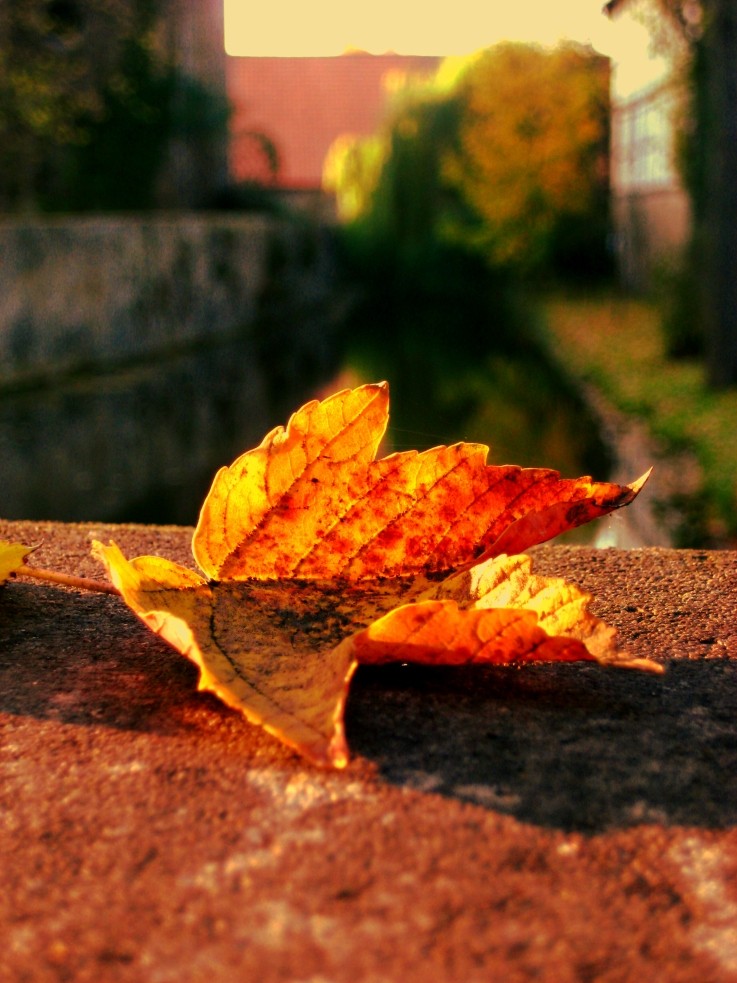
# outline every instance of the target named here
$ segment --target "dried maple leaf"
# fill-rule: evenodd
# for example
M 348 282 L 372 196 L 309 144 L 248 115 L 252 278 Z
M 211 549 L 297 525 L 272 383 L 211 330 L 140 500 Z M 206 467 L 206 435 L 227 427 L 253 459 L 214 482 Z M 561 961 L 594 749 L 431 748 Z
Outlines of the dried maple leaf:
M 0 585 L 23 567 L 28 556 L 32 553 L 35 548 L 3 540 L 0 540 Z
M 532 575 L 528 557 L 497 555 L 511 543 L 529 545 L 630 502 L 640 487 L 593 483 L 589 479 L 563 480 L 553 471 L 487 466 L 485 446 L 464 444 L 374 459 L 388 419 L 387 386 L 374 384 L 307 404 L 253 450 L 219 472 L 205 501 L 193 540 L 193 553 L 205 576 L 155 556 L 127 561 L 115 545 L 94 547 L 126 602 L 149 626 L 200 667 L 200 685 L 317 763 L 341 767 L 349 760 L 342 717 L 350 679 L 358 662 L 497 663 L 583 659 L 658 671 L 656 664 L 618 652 L 613 632 L 588 612 L 589 596 L 560 580 Z
M 388 386 L 379 383 L 341 392 L 322 402 L 310 402 L 293 415 L 286 429 L 278 427 L 266 436 L 261 444 L 218 472 L 203 506 L 193 540 L 193 553 L 201 569 L 212 579 L 343 577 L 349 579 L 446 570 L 502 553 L 517 553 L 631 502 L 648 476 L 629 486 L 592 482 L 590 478 L 561 479 L 558 472 L 544 469 L 486 465 L 488 447 L 473 442 L 393 454 L 378 461 L 373 460 L 388 423 Z

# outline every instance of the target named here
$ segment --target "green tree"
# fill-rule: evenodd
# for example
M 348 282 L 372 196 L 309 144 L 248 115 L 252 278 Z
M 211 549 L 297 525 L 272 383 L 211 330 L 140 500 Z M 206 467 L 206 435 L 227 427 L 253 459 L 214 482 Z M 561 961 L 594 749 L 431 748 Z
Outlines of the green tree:
M 5 209 L 27 208 L 36 204 L 39 189 L 49 177 L 60 150 L 85 142 L 90 121 L 101 118 L 104 112 L 103 81 L 115 76 L 122 46 L 141 29 L 141 9 L 125 0 L 90 0 L 85 4 L 55 0 L 15 0 L 0 6 L 0 204 Z M 149 7 L 149 0 L 140 0 L 138 7 Z
M 229 112 L 226 101 L 211 93 L 199 82 L 186 76 L 160 56 L 148 36 L 129 39 L 122 52 L 118 70 L 101 88 L 104 111 L 101 115 L 84 119 L 85 138 L 67 150 L 57 184 L 45 201 L 48 206 L 79 210 L 141 209 L 156 206 L 159 194 L 159 180 L 173 141 L 199 142 L 200 149 L 226 129 Z
M 444 240 L 449 220 L 466 210 L 461 197 L 444 176 L 444 160 L 457 146 L 461 106 L 458 95 L 436 79 L 418 80 L 410 78 L 393 95 L 384 125 L 376 135 L 355 140 L 339 139 L 329 156 L 326 168 L 326 185 L 336 192 L 339 209 L 354 225 L 357 238 L 370 248 L 390 254 L 402 277 L 411 268 L 417 276 Z
M 226 101 L 179 72 L 164 29 L 171 0 L 17 0 L 0 4 L 0 210 L 124 208 L 142 208 L 153 204 L 158 179 L 172 140 L 205 141 L 224 131 L 228 113 Z
M 737 385 L 737 241 L 734 236 L 737 225 L 737 32 L 737 11 L 733 0 L 702 0 L 700 30 L 693 40 L 693 87 L 694 125 L 690 149 L 690 185 L 694 219 L 690 256 L 693 277 L 699 285 L 698 298 L 699 317 L 706 345 L 707 375 L 710 384 L 716 388 Z
M 440 246 L 483 257 L 491 267 L 521 273 L 593 273 L 608 270 L 608 61 L 587 49 L 569 45 L 550 52 L 531 45 L 501 44 L 458 64 L 446 63 L 431 82 L 410 85 L 395 95 L 382 130 L 372 137 L 339 146 L 330 161 L 330 181 L 345 215 L 351 218 L 365 239 L 385 243 L 396 255 L 418 267 Z
M 459 149 L 445 161 L 445 175 L 467 201 L 478 219 L 472 228 L 459 228 L 460 237 L 469 237 L 494 263 L 527 272 L 564 272 L 567 266 L 605 264 L 608 223 L 607 151 L 608 147 L 608 61 L 590 50 L 568 44 L 550 52 L 532 45 L 505 43 L 483 52 L 471 63 L 459 82 L 458 95 L 462 108 Z
M 686 96 L 684 122 L 680 134 L 679 156 L 692 207 L 692 230 L 675 311 L 668 314 L 676 340 L 673 353 L 693 354 L 695 350 L 705 348 L 708 380 L 715 389 L 737 384 L 737 245 L 734 234 L 737 223 L 737 103 L 737 9 L 733 0 L 643 0 L 632 4 L 633 12 L 648 27 L 654 48 L 664 51 L 670 58 Z M 609 8 L 613 10 L 625 0 L 610 0 Z M 674 39 L 674 32 L 662 29 L 666 25 L 678 28 Z

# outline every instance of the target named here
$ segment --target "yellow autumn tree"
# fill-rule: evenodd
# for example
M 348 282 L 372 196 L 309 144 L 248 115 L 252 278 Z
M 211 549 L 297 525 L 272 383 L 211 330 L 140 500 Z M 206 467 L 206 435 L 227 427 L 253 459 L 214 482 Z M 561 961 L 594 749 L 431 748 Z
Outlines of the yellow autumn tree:
M 456 227 L 454 234 L 461 241 L 472 242 L 497 264 L 533 269 L 550 262 L 552 251 L 565 245 L 565 235 L 590 237 L 592 221 L 601 223 L 601 239 L 603 243 L 607 208 L 608 61 L 587 48 L 569 44 L 550 51 L 528 44 L 504 43 L 479 53 L 468 65 L 457 84 L 463 108 L 457 149 L 445 156 L 444 178 L 461 193 L 479 220 L 471 226 Z
M 386 243 L 387 252 L 425 259 L 434 246 L 445 254 L 449 248 L 482 255 L 493 267 L 525 272 L 584 275 L 607 271 L 609 62 L 591 49 L 571 44 L 550 50 L 528 44 L 502 43 L 464 59 L 446 59 L 432 80 L 412 81 L 391 95 L 382 127 L 371 137 L 341 137 L 325 161 L 324 186 L 335 194 L 341 218 L 376 243 Z

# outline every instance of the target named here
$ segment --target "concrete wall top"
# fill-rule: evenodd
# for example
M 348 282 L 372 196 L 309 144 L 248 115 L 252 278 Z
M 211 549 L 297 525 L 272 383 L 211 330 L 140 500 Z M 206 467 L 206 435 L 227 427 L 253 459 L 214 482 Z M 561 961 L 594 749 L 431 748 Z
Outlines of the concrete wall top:
M 463 669 L 395 667 L 359 671 L 352 685 L 346 721 L 354 760 L 345 772 L 316 769 L 210 696 L 198 693 L 194 667 L 146 628 L 117 598 L 18 582 L 0 588 L 0 781 L 4 906 L 0 906 L 4 980 L 106 980 L 228 983 L 235 979 L 426 983 L 427 979 L 572 981 L 593 980 L 732 981 L 737 971 L 737 718 L 735 714 L 737 553 L 544 547 L 536 552 L 537 571 L 566 576 L 595 594 L 598 614 L 617 626 L 625 647 L 668 666 L 663 676 L 579 664 Z M 88 576 L 101 576 L 89 553 L 89 537 L 117 540 L 126 554 L 157 553 L 190 565 L 190 529 L 0 523 L 0 537 L 44 543 L 37 564 Z

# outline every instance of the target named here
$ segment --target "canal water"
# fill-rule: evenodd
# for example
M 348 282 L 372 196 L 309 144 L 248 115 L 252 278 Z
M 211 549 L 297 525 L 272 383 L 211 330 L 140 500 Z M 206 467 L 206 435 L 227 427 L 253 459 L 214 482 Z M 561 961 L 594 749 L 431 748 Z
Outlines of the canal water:
M 216 469 L 256 444 L 275 425 L 286 422 L 290 412 L 327 385 L 324 373 L 319 381 L 314 366 L 293 367 L 289 373 L 275 371 L 276 358 L 263 362 L 245 342 L 233 341 L 106 373 L 79 375 L 55 385 L 0 395 L 0 459 L 3 473 L 0 515 L 12 519 L 193 524 Z M 391 384 L 391 418 L 384 453 L 464 440 L 490 445 L 490 463 L 552 467 L 571 477 L 589 473 L 604 481 L 612 464 L 591 415 L 576 393 L 533 346 L 483 355 L 454 350 L 453 335 L 438 345 L 432 319 L 409 332 L 357 323 L 333 386 L 385 379 Z M 577 533 L 576 541 L 592 542 L 592 532 Z
M 277 361 L 268 372 L 250 342 L 231 341 L 100 374 L 85 373 L 52 385 L 0 394 L 0 461 L 2 465 L 0 512 L 4 518 L 73 521 L 106 521 L 193 524 L 215 471 L 261 440 L 262 436 L 294 408 L 293 403 L 309 397 L 315 368 L 306 364 L 304 374 L 282 372 Z

